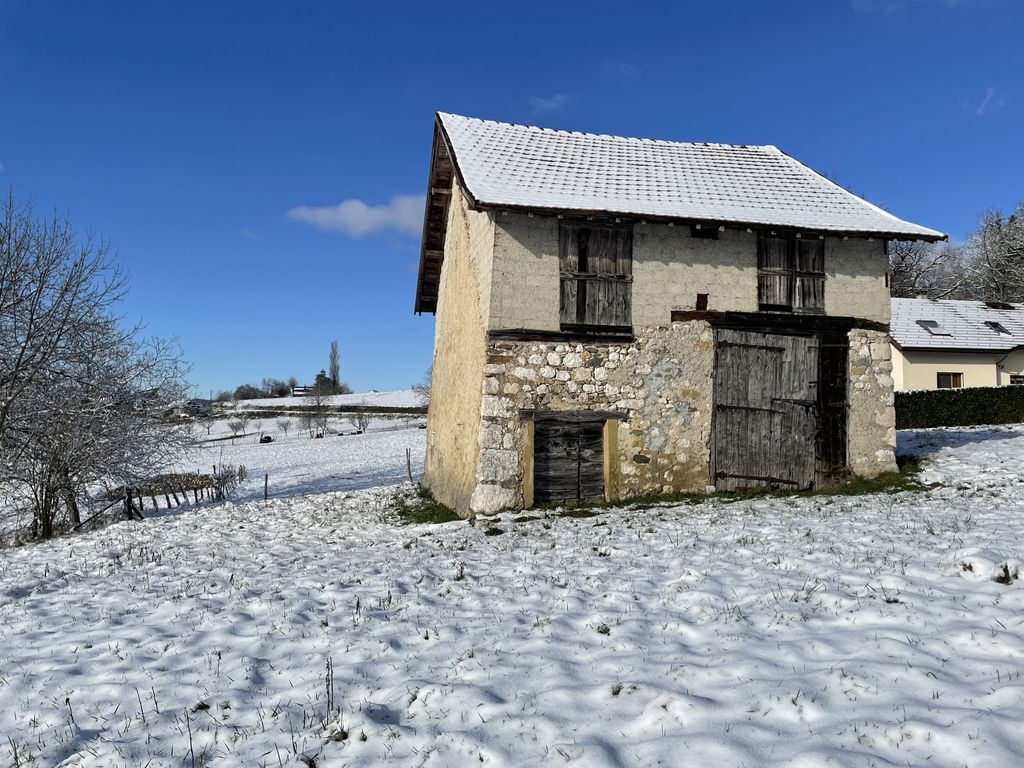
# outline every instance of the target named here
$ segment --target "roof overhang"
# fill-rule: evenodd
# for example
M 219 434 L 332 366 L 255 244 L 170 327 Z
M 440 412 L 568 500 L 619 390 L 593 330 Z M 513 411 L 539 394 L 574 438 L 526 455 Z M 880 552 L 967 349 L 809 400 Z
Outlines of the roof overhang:
M 947 347 L 927 346 L 909 346 L 900 344 L 894 337 L 890 340 L 894 346 L 902 352 L 919 352 L 961 354 L 986 354 L 990 355 L 997 354 L 1006 355 L 1018 350 L 1024 349 L 1024 345 L 1017 345 L 1012 347 L 992 348 L 963 347 L 951 346 Z

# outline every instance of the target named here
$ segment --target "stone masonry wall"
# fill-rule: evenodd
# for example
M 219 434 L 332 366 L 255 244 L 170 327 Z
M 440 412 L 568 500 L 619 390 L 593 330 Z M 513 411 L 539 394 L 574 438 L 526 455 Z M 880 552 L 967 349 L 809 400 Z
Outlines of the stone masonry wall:
M 628 416 L 619 425 L 615 450 L 620 478 L 617 488 L 607 489 L 611 498 L 626 498 L 643 494 L 705 489 L 709 482 L 709 452 L 714 351 L 713 331 L 706 322 L 687 322 L 643 331 L 633 343 L 574 343 L 498 341 L 489 343 L 484 373 L 477 482 L 470 506 L 472 511 L 485 514 L 523 506 L 526 428 L 520 417 L 520 409 L 622 411 Z
M 619 425 L 615 453 L 618 483 L 607 491 L 612 499 L 704 489 L 709 485 L 714 349 L 714 332 L 706 322 L 697 321 L 644 330 L 633 343 L 489 342 L 482 388 L 479 466 L 470 511 L 485 514 L 522 506 L 527 445 L 526 424 L 520 417 L 521 409 L 620 411 L 627 416 Z M 856 329 L 849 334 L 849 466 L 855 475 L 870 477 L 896 469 L 892 369 L 888 342 L 884 333 Z
M 885 472 L 896 471 L 895 450 L 896 442 L 893 369 L 888 338 L 884 332 L 855 329 L 850 332 L 849 374 L 848 465 L 855 475 L 873 477 Z

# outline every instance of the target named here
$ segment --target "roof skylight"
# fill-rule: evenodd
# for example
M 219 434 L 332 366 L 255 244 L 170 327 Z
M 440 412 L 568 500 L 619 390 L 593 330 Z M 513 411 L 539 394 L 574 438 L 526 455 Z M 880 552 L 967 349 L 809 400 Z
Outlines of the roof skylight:
M 943 326 L 938 321 L 932 320 L 916 320 L 917 324 L 927 331 L 932 335 L 939 336 L 951 336 L 952 334 Z
M 985 321 L 985 324 L 988 328 L 997 333 L 1004 336 L 1011 336 L 1012 334 L 1000 323 L 996 321 Z

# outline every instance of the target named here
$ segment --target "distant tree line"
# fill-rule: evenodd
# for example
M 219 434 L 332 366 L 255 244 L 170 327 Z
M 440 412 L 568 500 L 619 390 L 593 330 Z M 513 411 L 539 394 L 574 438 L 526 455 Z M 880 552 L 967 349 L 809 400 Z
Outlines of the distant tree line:
M 910 242 L 891 242 L 889 254 L 892 296 L 904 298 L 917 297 L 963 299 L 995 302 L 1024 303 L 1024 202 L 1020 202 L 1012 213 L 1005 215 L 1000 210 L 990 210 L 981 215 L 976 230 L 961 244 Z
M 220 402 L 287 397 L 291 395 L 294 388 L 300 384 L 296 377 L 292 376 L 286 381 L 273 378 L 263 378 L 259 385 L 248 383 L 239 385 L 233 390 L 221 390 L 213 399 Z M 328 357 L 328 367 L 319 371 L 315 377 L 312 386 L 317 394 L 324 396 L 352 393 L 351 387 L 340 380 L 340 355 L 337 341 L 332 341 Z

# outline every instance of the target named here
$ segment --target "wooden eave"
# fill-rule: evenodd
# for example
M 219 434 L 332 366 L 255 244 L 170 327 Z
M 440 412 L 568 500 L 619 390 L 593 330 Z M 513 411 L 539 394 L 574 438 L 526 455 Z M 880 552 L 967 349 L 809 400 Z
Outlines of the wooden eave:
M 436 313 L 440 279 L 445 247 L 448 212 L 456 171 L 452 158 L 452 154 L 439 117 L 435 115 L 435 122 L 426 196 L 423 228 L 414 311 L 418 314 L 425 312 Z
M 491 210 L 498 213 L 503 212 L 523 213 L 569 219 L 643 223 L 668 223 L 678 226 L 709 227 L 793 234 L 801 234 L 811 237 L 851 238 L 866 239 L 937 242 L 948 241 L 948 235 L 934 236 L 876 231 L 829 230 L 730 220 L 718 220 L 703 218 L 687 218 L 598 210 L 546 208 L 547 207 L 504 204 L 493 204 L 478 200 L 473 207 L 478 210 Z

